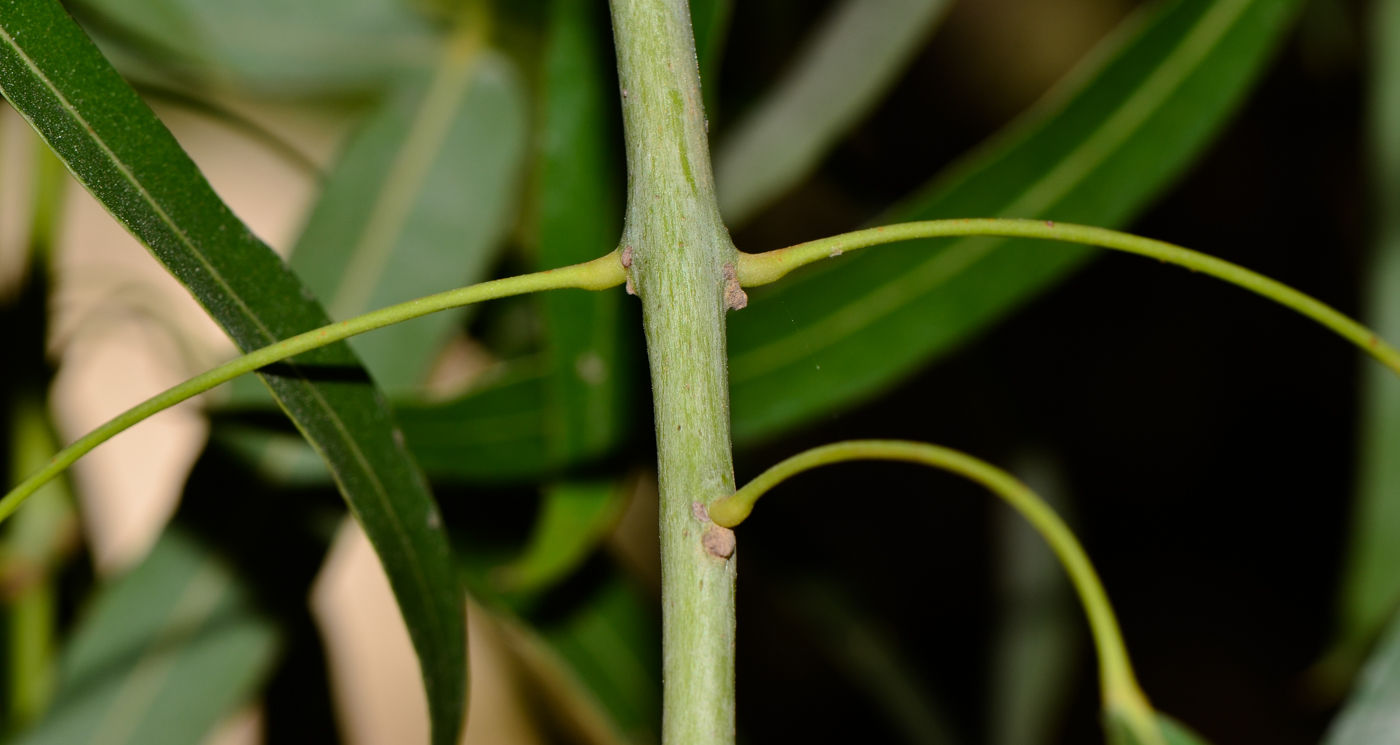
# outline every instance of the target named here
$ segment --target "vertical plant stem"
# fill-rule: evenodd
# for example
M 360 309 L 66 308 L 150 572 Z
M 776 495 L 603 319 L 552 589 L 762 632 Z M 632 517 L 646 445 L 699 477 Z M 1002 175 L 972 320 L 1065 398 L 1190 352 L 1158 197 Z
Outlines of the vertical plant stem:
M 657 439 L 663 581 L 664 743 L 691 745 L 734 742 L 734 534 L 710 522 L 702 505 L 733 492 L 724 317 L 729 305 L 743 306 L 734 266 L 738 256 L 717 209 L 687 0 L 611 0 L 629 169 L 629 194 L 622 245 L 630 284 L 642 301 L 654 400 Z

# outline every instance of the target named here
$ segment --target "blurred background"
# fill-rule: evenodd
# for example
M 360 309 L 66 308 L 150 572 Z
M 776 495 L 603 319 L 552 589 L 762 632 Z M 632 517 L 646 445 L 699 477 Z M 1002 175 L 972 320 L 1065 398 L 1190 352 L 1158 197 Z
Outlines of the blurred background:
M 738 482 L 805 448 L 847 438 L 908 438 L 959 448 L 1014 471 L 1064 511 L 1101 573 L 1151 701 L 1219 745 L 1319 743 L 1394 600 L 1355 541 L 1365 451 L 1386 463 L 1384 443 L 1366 428 L 1368 361 L 1316 324 L 1229 285 L 1136 257 L 1021 249 L 1060 262 L 998 295 L 996 274 L 975 279 L 927 318 L 865 332 L 845 347 L 823 342 L 837 271 L 814 271 L 731 316 Z M 1384 141 L 1371 136 L 1378 65 L 1369 2 L 1046 0 L 709 0 L 692 4 L 722 205 L 741 250 L 764 251 L 894 218 L 1007 215 L 1107 224 L 1216 255 L 1283 281 L 1353 316 L 1373 316 Z M 288 260 L 337 318 L 463 283 L 591 258 L 611 249 L 620 229 L 623 162 L 605 2 L 577 0 L 470 3 L 365 0 L 355 3 L 74 0 L 67 7 L 166 123 L 235 213 Z M 179 707 L 189 721 L 161 728 L 145 713 L 116 741 L 216 743 L 426 743 L 426 721 L 417 668 L 382 572 L 316 457 L 251 379 L 150 420 L 105 446 L 4 529 L 5 729 L 17 743 L 64 742 L 67 732 L 111 732 L 112 712 Z M 505 300 L 355 346 L 394 404 L 445 514 L 471 595 L 472 707 L 467 742 L 655 742 L 659 717 L 659 582 L 650 404 L 637 305 L 617 291 L 605 300 Z M 1093 653 L 1080 612 L 1051 556 L 1015 517 L 972 485 L 905 465 L 833 466 L 780 487 L 739 531 L 738 742 L 864 742 L 1020 745 L 1103 742 Z M 0 120 L 0 305 L 11 479 L 127 406 L 233 355 L 233 346 L 176 282 L 69 178 L 8 106 Z M 1066 201 L 1020 208 L 1014 196 L 1103 131 L 1208 13 L 1232 6 L 1241 20 L 1166 104 Z M 223 598 L 184 636 L 130 608 L 179 610 L 183 582 L 215 576 Z M 120 691 L 156 650 L 175 651 L 168 686 L 135 704 Z M 411 194 L 381 264 L 358 262 L 385 200 Z M 748 353 L 769 343 L 791 350 L 792 377 L 763 382 Z M 879 275 L 914 271 L 851 256 L 852 285 L 891 298 Z M 216 681 L 201 709 L 165 699 L 178 681 Z M 222 662 L 196 649 L 224 629 L 241 633 Z M 484 43 L 459 70 L 440 49 Z M 855 498 L 868 508 L 833 522 L 827 511 Z M 142 640 L 105 648 L 101 628 Z M 590 334 L 594 347 L 567 347 L 563 331 Z M 912 337 L 919 351 L 881 362 Z

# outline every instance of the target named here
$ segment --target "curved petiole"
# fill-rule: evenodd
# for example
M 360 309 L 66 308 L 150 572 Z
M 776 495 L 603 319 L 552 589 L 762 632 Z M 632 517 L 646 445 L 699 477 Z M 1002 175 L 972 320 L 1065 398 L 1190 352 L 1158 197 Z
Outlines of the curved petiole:
M 592 261 L 537 273 L 494 280 L 417 299 L 371 312 L 298 335 L 246 354 L 175 386 L 118 415 L 54 455 L 43 468 L 31 475 L 0 499 L 0 522 L 9 517 L 25 499 L 97 446 L 144 419 L 244 374 L 303 353 L 356 335 L 439 311 L 495 299 L 547 290 L 571 288 L 601 290 L 621 285 L 626 279 L 617 250 Z
M 1314 320 L 1350 341 L 1400 376 L 1400 352 L 1369 329 L 1326 304 L 1281 283 L 1235 264 L 1165 242 L 1101 228 L 1048 221 L 1016 219 L 955 219 L 896 224 L 847 233 L 759 254 L 740 254 L 737 266 L 737 277 L 742 286 L 755 286 L 774 282 L 798 267 L 852 250 L 888 243 L 937 237 L 976 236 L 1030 238 L 1076 243 L 1132 253 L 1177 265 L 1212 276 L 1269 298 Z
M 1155 713 L 1136 680 L 1116 618 L 1096 571 L 1074 534 L 1049 505 L 1014 476 L 979 459 L 954 450 L 923 443 L 892 440 L 865 440 L 842 442 L 815 448 L 780 462 L 731 495 L 708 504 L 708 514 L 715 524 L 731 529 L 749 516 L 757 499 L 778 484 L 795 475 L 817 467 L 853 460 L 880 460 L 912 462 L 952 472 L 987 487 L 1025 517 L 1046 540 L 1067 571 L 1088 617 L 1100 664 L 1100 680 L 1105 711 L 1111 723 L 1127 728 L 1141 745 L 1160 745 L 1164 742 Z

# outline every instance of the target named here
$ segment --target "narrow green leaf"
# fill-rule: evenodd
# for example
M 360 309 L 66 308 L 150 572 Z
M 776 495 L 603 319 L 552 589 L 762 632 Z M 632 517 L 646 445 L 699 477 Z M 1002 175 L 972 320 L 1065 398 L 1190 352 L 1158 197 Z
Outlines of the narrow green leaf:
M 492 582 L 502 593 L 530 593 L 551 586 L 576 569 L 594 551 L 615 525 L 626 505 L 627 495 L 622 485 L 611 481 L 569 482 L 553 485 L 544 490 L 540 513 L 523 554 L 513 562 L 494 571 Z
M 1361 451 L 1351 540 L 1340 606 L 1341 645 L 1364 650 L 1400 606 L 1400 382 L 1371 362 L 1363 362 L 1362 423 Z M 1400 334 L 1400 1 L 1380 0 L 1372 5 L 1371 143 L 1378 223 L 1371 269 L 1363 274 L 1369 283 L 1366 321 L 1379 334 L 1388 339 Z
M 470 26 L 459 31 L 447 47 L 434 74 L 404 75 L 341 156 L 292 254 L 291 266 L 337 320 L 486 279 L 510 223 L 525 150 L 527 115 L 521 80 L 508 58 L 482 47 L 481 28 Z M 382 389 L 393 398 L 412 392 L 422 383 L 441 346 L 468 312 L 463 308 L 419 318 L 354 338 L 350 342 Z
M 54 653 L 57 621 L 56 575 L 64 558 L 76 548 L 79 540 L 76 508 L 65 479 L 51 481 L 30 498 L 27 509 L 17 514 L 7 527 L 0 548 L 0 581 L 4 581 L 7 610 L 9 715 L 11 729 L 30 725 L 48 707 L 54 691 L 55 675 Z M 39 468 L 59 450 L 39 396 L 17 400 L 12 431 L 11 479 L 13 483 Z
M 30 122 L 83 185 L 181 281 L 245 352 L 327 324 L 329 319 L 292 272 L 227 209 L 171 135 L 54 0 L 3 0 L 0 4 L 0 90 Z M 347 346 L 336 343 L 262 375 L 295 424 L 324 456 L 349 504 L 381 558 L 419 654 L 432 716 L 435 744 L 453 744 L 461 728 L 466 691 L 464 600 L 436 505 L 382 399 Z
M 715 118 L 717 114 L 720 66 L 732 16 L 732 0 L 691 0 L 690 5 L 693 32 L 697 56 L 697 63 L 702 83 L 704 104 L 709 119 Z
M 830 149 L 879 101 L 926 39 L 951 2 L 947 0 L 844 0 L 821 22 L 773 90 L 741 118 L 716 152 L 715 169 L 718 196 L 727 224 L 740 225 L 811 173 Z
M 582 741 L 594 745 L 652 744 L 659 739 L 661 706 L 659 619 L 652 605 L 615 572 L 570 612 L 547 620 L 508 620 L 506 626 L 512 647 L 523 660 L 534 682 L 540 687 Z
M 1361 671 L 1355 687 L 1323 740 L 1323 745 L 1390 745 L 1400 740 L 1400 614 L 1397 614 Z
M 1207 741 L 1188 727 L 1171 717 L 1155 711 L 1156 720 L 1165 745 L 1210 745 Z M 1108 745 L 1149 745 L 1133 734 L 1130 728 L 1114 719 L 1112 714 L 1107 714 L 1105 723 Z
M 373 89 L 404 69 L 431 68 L 437 56 L 441 35 L 430 21 L 399 0 L 100 0 L 82 0 L 73 4 L 80 19 L 102 36 L 201 84 L 245 87 L 272 94 L 340 93 Z
M 597 12 L 600 7 L 589 0 L 555 0 L 551 3 L 547 50 L 543 68 L 543 105 L 537 180 L 539 269 L 551 269 L 591 260 L 614 249 L 621 231 L 622 203 L 611 111 L 620 105 L 606 66 L 608 37 Z M 620 349 L 625 340 L 622 292 L 559 291 L 542 295 L 552 372 L 548 378 L 551 448 L 557 459 L 570 460 L 603 454 L 619 440 L 627 414 L 630 365 L 621 364 Z
M 547 371 L 543 365 L 526 363 L 513 366 L 496 380 L 457 399 L 441 403 L 403 404 L 395 408 L 407 443 L 426 473 L 434 479 L 472 483 L 504 482 L 536 479 L 557 465 L 550 453 L 546 422 Z
M 993 652 L 987 725 L 990 745 L 1045 745 L 1056 740 L 1057 731 L 1073 694 L 1082 640 L 1082 613 L 1065 575 L 1045 541 L 1026 520 L 1005 505 L 998 505 L 994 530 L 994 544 L 998 560 L 999 620 L 992 640 Z M 1047 453 L 1031 452 L 1019 458 L 1012 472 L 1063 516 L 1067 516 L 1069 498 L 1059 466 Z
M 17 741 L 21 745 L 97 743 L 108 745 L 199 745 L 219 721 L 252 697 L 268 674 L 276 657 L 277 631 L 252 610 L 246 594 L 227 570 L 192 540 L 169 531 L 142 564 L 102 593 L 81 620 L 62 656 L 59 688 L 54 706 L 40 724 Z
M 211 439 L 272 484 L 290 488 L 328 486 L 334 483 L 331 473 L 315 450 L 300 436 L 261 428 L 234 424 L 216 425 Z
M 890 215 L 889 221 L 982 216 L 1018 216 L 1111 226 L 1125 224 L 1191 163 L 1239 103 L 1281 39 L 1298 5 L 1297 0 L 1174 0 L 1132 20 L 1094 57 L 1095 65 L 1072 76 L 1073 83 Z M 729 328 L 731 397 L 735 440 L 751 442 L 881 391 L 959 344 L 1084 263 L 1094 250 L 990 239 L 910 242 L 830 262 L 750 295 L 749 308 L 732 316 Z
M 887 718 L 907 743 L 915 745 L 951 745 L 960 742 L 949 722 L 947 714 L 927 683 L 906 661 L 908 657 L 894 641 L 881 632 L 873 621 L 857 610 L 861 606 L 838 587 L 826 581 L 809 578 L 793 584 L 785 593 L 799 611 L 808 628 L 812 629 L 823 652 Z

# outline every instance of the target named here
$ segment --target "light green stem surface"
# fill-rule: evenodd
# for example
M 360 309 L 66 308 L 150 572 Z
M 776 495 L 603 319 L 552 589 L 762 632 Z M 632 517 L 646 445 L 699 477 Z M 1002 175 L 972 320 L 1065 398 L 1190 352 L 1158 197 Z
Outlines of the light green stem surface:
M 368 313 L 295 336 L 237 358 L 157 395 L 117 416 L 54 455 L 43 467 L 28 477 L 0 500 L 0 521 L 6 519 L 32 494 L 94 448 L 142 420 L 239 376 L 317 348 L 363 333 L 442 310 L 505 297 L 547 290 L 570 288 L 601 290 L 622 284 L 625 279 L 616 251 L 590 262 L 532 274 L 500 279 L 421 298 Z
M 957 219 L 904 223 L 857 231 L 759 254 L 741 254 L 737 274 L 742 285 L 751 286 L 774 282 L 798 267 L 856 249 L 908 240 L 958 236 L 995 236 L 1043 239 L 1083 244 L 1141 255 L 1212 276 L 1256 293 L 1307 316 L 1350 341 L 1400 376 L 1400 351 L 1383 340 L 1374 332 L 1331 307 L 1286 285 L 1235 264 L 1165 242 L 1101 228 L 1048 221 L 1013 219 Z
M 663 646 L 663 742 L 672 745 L 726 745 L 734 742 L 734 596 L 735 564 L 732 532 L 709 523 L 703 505 L 734 490 L 729 421 L 725 318 L 728 307 L 742 307 L 742 294 L 734 273 L 738 254 L 720 217 L 716 200 L 687 0 L 611 0 L 627 156 L 629 190 L 622 246 L 629 260 L 631 285 L 641 299 L 654 403 L 660 498 Z
M 1045 539 L 1060 560 L 1075 587 L 1088 618 L 1100 662 L 1100 677 L 1105 710 L 1113 720 L 1126 724 L 1144 745 L 1158 745 L 1163 742 L 1153 711 L 1136 680 L 1116 618 L 1096 571 L 1073 533 L 1049 505 L 1014 476 L 979 459 L 954 450 L 923 443 L 888 440 L 846 441 L 815 448 L 787 459 L 767 470 L 732 495 L 716 501 L 709 506 L 710 517 L 716 524 L 733 528 L 750 515 L 757 498 L 790 477 L 817 467 L 854 460 L 885 460 L 917 463 L 955 473 L 987 487 L 1024 516 Z

